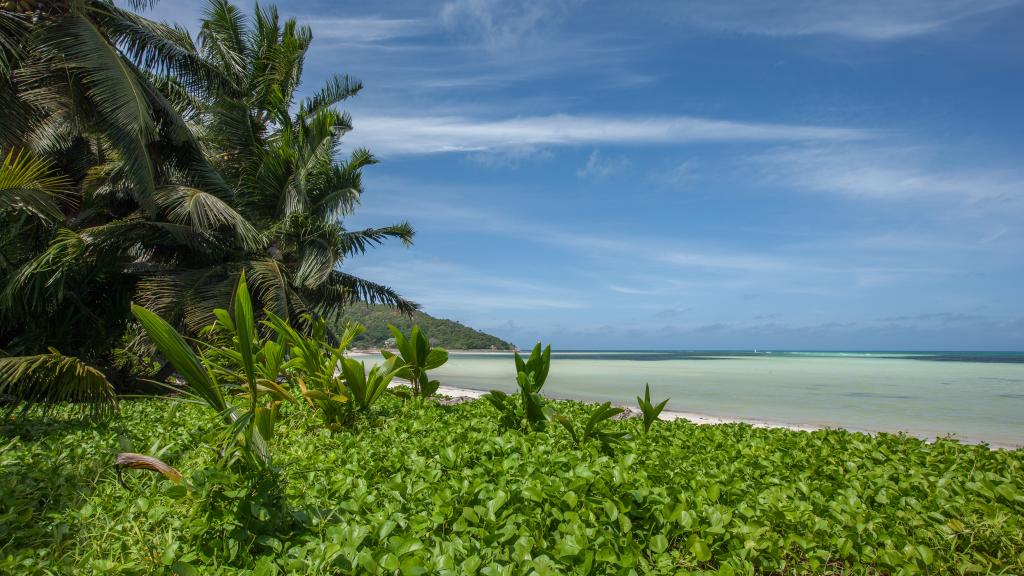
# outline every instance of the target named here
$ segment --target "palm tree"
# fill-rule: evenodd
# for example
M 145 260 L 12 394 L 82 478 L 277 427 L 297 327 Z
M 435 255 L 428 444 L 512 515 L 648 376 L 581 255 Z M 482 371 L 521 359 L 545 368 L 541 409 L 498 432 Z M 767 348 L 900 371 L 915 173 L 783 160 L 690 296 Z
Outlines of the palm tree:
M 160 174 L 153 157 L 155 143 L 173 144 L 163 151 L 180 162 L 195 162 L 194 142 L 169 98 L 157 88 L 164 77 L 172 77 L 195 93 L 216 88 L 221 77 L 196 55 L 187 31 L 154 22 L 115 5 L 111 0 L 67 0 L 7 1 L 0 5 L 0 105 L 0 147 L 28 147 L 44 153 L 73 152 L 85 153 L 85 158 L 60 167 L 78 171 L 104 161 L 107 152 L 117 154 L 119 165 L 117 177 L 129 186 L 136 202 L 153 207 L 148 195 L 152 195 Z M 142 0 L 128 0 L 128 4 L 137 9 L 152 3 Z
M 197 48 L 185 30 L 152 22 L 103 0 L 0 2 L 0 152 L 7 155 L 0 174 L 0 354 L 19 355 L 0 362 L 0 394 L 21 389 L 20 399 L 59 399 L 59 394 L 29 394 L 14 381 L 30 367 L 35 380 L 55 382 L 66 351 L 101 367 L 111 377 L 116 355 L 149 354 L 129 317 L 132 300 L 155 310 L 192 335 L 212 322 L 212 309 L 225 306 L 242 272 L 246 272 L 261 304 L 294 321 L 306 313 L 335 317 L 353 301 L 381 302 L 410 312 L 418 307 L 389 288 L 341 272 L 341 261 L 391 237 L 410 243 L 413 233 L 408 224 L 348 232 L 339 221 L 355 207 L 362 192 L 361 169 L 375 162 L 368 152 L 357 149 L 346 162 L 334 161 L 341 137 L 350 127 L 349 117 L 332 107 L 358 91 L 359 83 L 340 76 L 295 108 L 294 100 L 311 34 L 290 20 L 282 26 L 274 9 L 257 10 L 250 31 L 239 11 L 226 2 L 211 2 Z M 97 390 L 97 403 L 111 395 Z
M 305 57 L 312 40 L 310 28 L 298 26 L 294 18 L 282 23 L 275 8 L 257 8 L 250 21 L 227 0 L 209 2 L 199 36 L 199 55 L 225 79 L 226 88 L 209 97 L 191 102 L 190 115 L 203 147 L 220 176 L 232 191 L 228 203 L 255 227 L 260 242 L 246 244 L 243 234 L 227 240 L 216 252 L 153 276 L 140 285 L 139 302 L 194 331 L 213 322 L 212 309 L 225 306 L 240 273 L 245 271 L 262 305 L 282 318 L 299 323 L 308 315 L 338 319 L 345 306 L 358 301 L 387 304 L 409 313 L 419 307 L 387 287 L 345 273 L 338 267 L 345 259 L 393 237 L 409 245 L 414 233 L 409 223 L 354 231 L 345 229 L 341 220 L 352 212 L 363 192 L 362 169 L 377 162 L 367 150 L 357 148 L 345 161 L 337 161 L 341 139 L 351 128 L 351 118 L 334 106 L 358 93 L 362 84 L 347 76 L 333 76 L 325 85 L 302 100 L 297 99 Z M 199 197 L 197 191 L 180 189 L 175 193 Z
M 117 235 L 114 227 L 124 228 L 134 220 L 160 221 L 153 198 L 163 172 L 178 166 L 203 166 L 199 147 L 168 98 L 157 88 L 161 78 L 173 75 L 198 94 L 204 88 L 215 89 L 216 72 L 195 55 L 185 31 L 157 24 L 103 0 L 0 2 L 0 154 L 4 159 L 0 174 L 0 354 L 19 354 L 0 361 L 0 392 L 35 401 L 71 398 L 109 405 L 113 395 L 104 373 L 90 368 L 76 358 L 62 356 L 54 346 L 91 360 L 107 357 L 126 326 L 132 283 L 123 263 L 137 262 L 143 247 Z M 114 244 L 132 245 L 133 254 L 119 254 Z M 76 387 L 81 393 L 65 395 Z

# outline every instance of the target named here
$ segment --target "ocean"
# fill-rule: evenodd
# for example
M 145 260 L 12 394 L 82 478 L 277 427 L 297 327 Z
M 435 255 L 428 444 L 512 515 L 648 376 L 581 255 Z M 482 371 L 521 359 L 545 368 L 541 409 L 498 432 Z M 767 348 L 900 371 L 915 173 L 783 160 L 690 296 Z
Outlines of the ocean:
M 769 351 L 747 352 L 713 351 L 579 351 L 553 353 L 551 371 L 543 394 L 553 397 L 634 405 L 648 382 L 655 400 L 671 398 L 666 409 L 734 419 L 760 420 L 783 424 L 843 428 L 861 431 L 905 432 L 920 437 L 952 436 L 968 442 L 983 442 L 1003 446 L 1024 446 L 1024 353 L 1008 352 L 817 352 Z M 515 390 L 515 368 L 510 353 L 452 353 L 448 363 L 431 374 L 445 385 L 482 390 Z

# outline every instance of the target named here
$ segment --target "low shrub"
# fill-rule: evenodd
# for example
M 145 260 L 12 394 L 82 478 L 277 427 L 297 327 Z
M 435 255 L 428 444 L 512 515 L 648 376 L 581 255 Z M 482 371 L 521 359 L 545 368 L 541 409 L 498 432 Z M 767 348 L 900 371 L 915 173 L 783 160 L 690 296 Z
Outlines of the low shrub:
M 448 359 L 448 352 L 442 348 L 431 346 L 428 338 L 418 325 L 413 326 L 407 338 L 398 328 L 389 324 L 388 328 L 394 336 L 398 356 L 387 350 L 381 350 L 381 354 L 388 360 L 394 360 L 396 367 L 399 371 L 397 375 L 409 381 L 416 396 L 423 398 L 429 397 L 436 393 L 440 385 L 439 381 L 430 379 L 426 371 L 435 369 L 446 363 Z
M 533 349 L 528 359 L 524 361 L 517 351 L 514 355 L 519 391 L 518 395 L 510 395 L 498 390 L 493 390 L 483 397 L 498 411 L 498 419 L 502 426 L 506 428 L 527 431 L 531 430 L 538 431 L 544 430 L 548 422 L 552 419 L 553 413 L 545 408 L 545 401 L 540 393 L 546 381 L 550 368 L 551 345 L 542 350 L 539 341 Z

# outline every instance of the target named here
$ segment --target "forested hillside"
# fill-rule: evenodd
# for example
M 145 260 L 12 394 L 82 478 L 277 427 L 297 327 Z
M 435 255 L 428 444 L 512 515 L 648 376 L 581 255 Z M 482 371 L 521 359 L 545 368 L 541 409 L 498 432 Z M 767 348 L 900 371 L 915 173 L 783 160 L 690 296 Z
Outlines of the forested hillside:
M 368 305 L 358 304 L 349 307 L 345 314 L 345 320 L 358 321 L 368 329 L 354 341 L 356 347 L 381 347 L 392 335 L 386 326 L 390 323 L 406 333 L 417 324 L 423 329 L 434 345 L 449 349 L 488 349 L 511 350 L 513 345 L 491 335 L 464 325 L 456 321 L 436 318 L 422 312 L 417 312 L 411 317 L 385 305 Z

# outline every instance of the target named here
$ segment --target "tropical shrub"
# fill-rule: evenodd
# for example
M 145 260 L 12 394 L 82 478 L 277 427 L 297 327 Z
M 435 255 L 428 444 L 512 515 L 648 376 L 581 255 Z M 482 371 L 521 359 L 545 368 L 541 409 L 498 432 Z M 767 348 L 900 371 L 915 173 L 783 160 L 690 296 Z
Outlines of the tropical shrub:
M 426 371 L 441 367 L 448 359 L 448 352 L 441 348 L 431 346 L 429 340 L 418 325 L 414 325 L 408 338 L 394 325 L 387 325 L 394 337 L 396 347 L 399 353 L 397 356 L 388 350 L 381 350 L 381 354 L 387 359 L 396 361 L 395 366 L 399 370 L 398 376 L 409 381 L 413 388 L 415 395 L 424 398 L 431 396 L 436 392 L 440 384 L 438 380 L 430 380 Z
M 345 380 L 345 384 L 355 402 L 363 411 L 367 411 L 384 394 L 392 380 L 402 369 L 397 367 L 395 358 L 390 358 L 381 365 L 373 365 L 368 372 L 363 362 L 350 358 L 343 358 L 341 367 Z
M 342 377 L 344 353 L 354 338 L 363 331 L 363 327 L 356 323 L 345 324 L 343 333 L 334 345 L 329 342 L 327 324 L 323 319 L 309 317 L 305 322 L 310 328 L 307 336 L 273 313 L 268 313 L 265 325 L 272 329 L 290 349 L 290 359 L 284 367 L 290 378 L 297 386 L 308 403 L 319 411 L 328 427 L 336 430 L 353 419 L 352 396 Z
M 281 345 L 269 341 L 260 347 L 257 338 L 252 307 L 244 272 L 234 293 L 233 314 L 225 310 L 216 310 L 217 323 L 231 334 L 231 347 L 210 346 L 208 350 L 197 354 L 171 325 L 154 313 L 142 307 L 133 305 L 133 313 L 157 349 L 175 368 L 185 381 L 185 387 L 173 387 L 188 397 L 205 403 L 224 423 L 222 455 L 228 465 L 240 460 L 256 471 L 266 471 L 272 466 L 269 445 L 282 401 L 294 401 L 276 380 L 282 369 Z M 225 359 L 231 362 L 231 369 L 225 369 Z
M 145 19 L 130 10 L 149 3 L 129 0 L 127 8 L 105 0 L 83 0 L 74 2 L 8 3 L 0 10 L 0 146 L 6 156 L 0 175 L 0 345 L 12 355 L 32 356 L 51 346 L 69 354 L 110 365 L 109 352 L 130 324 L 130 301 L 135 284 L 149 266 L 171 265 L 187 251 L 194 253 L 230 225 L 195 226 L 173 220 L 172 213 L 183 208 L 181 203 L 159 204 L 158 189 L 172 183 L 182 184 L 210 169 L 192 132 L 169 95 L 161 92 L 162 79 L 172 74 L 193 95 L 217 90 L 217 75 L 193 52 L 187 32 Z
M 539 341 L 533 349 L 528 360 L 524 361 L 517 351 L 514 355 L 519 391 L 518 395 L 510 395 L 494 389 L 483 397 L 499 412 L 499 419 L 504 427 L 527 431 L 544 429 L 551 416 L 551 412 L 545 410 L 544 400 L 539 394 L 546 380 L 550 367 L 551 345 L 542 350 Z
M 605 402 L 593 410 L 577 434 L 576 427 L 568 417 L 556 412 L 551 412 L 551 419 L 562 425 L 568 432 L 574 445 L 578 447 L 589 441 L 595 441 L 599 443 L 603 451 L 610 453 L 616 444 L 630 437 L 627 431 L 611 431 L 604 428 L 604 424 L 611 420 L 615 416 L 623 412 L 624 408 L 612 407 L 610 402 Z
M 648 433 L 653 423 L 658 420 L 660 414 L 670 399 L 666 399 L 656 405 L 652 404 L 650 396 L 649 382 L 645 386 L 645 393 L 643 398 L 637 397 L 637 401 L 642 413 L 643 421 L 643 428 L 645 433 Z

